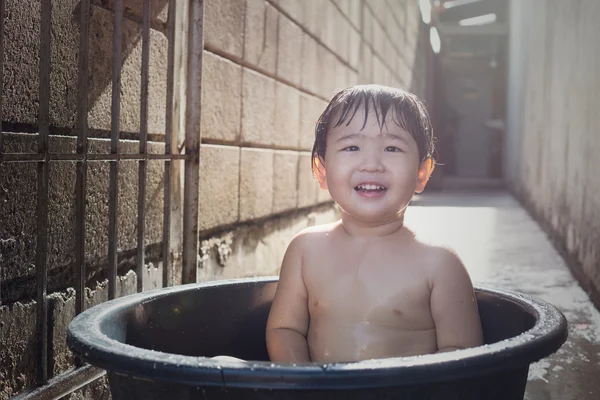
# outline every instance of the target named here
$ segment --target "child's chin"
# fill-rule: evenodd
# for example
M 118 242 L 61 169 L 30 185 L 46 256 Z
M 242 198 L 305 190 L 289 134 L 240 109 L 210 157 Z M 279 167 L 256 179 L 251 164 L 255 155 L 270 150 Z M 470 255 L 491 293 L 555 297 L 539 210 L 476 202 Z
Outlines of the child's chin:
M 393 211 L 389 210 L 364 209 L 362 210 L 355 210 L 355 212 L 351 214 L 355 219 L 373 224 L 379 223 L 384 224 L 393 220 L 395 215 L 399 215 L 399 212 L 394 213 Z

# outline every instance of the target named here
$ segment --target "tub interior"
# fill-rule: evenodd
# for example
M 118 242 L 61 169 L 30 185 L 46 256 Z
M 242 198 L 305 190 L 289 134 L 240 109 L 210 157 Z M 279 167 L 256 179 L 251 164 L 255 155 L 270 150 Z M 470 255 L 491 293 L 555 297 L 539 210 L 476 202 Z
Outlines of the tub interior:
M 141 348 L 182 355 L 212 357 L 218 355 L 226 355 L 247 360 L 268 361 L 265 340 L 265 327 L 272 299 L 277 285 L 277 281 L 255 282 L 207 287 L 182 291 L 151 299 L 139 305 L 115 314 L 102 322 L 101 329 L 103 333 L 119 341 Z M 484 334 L 485 343 L 489 344 L 516 336 L 531 328 L 535 323 L 535 316 L 523 306 L 510 300 L 476 289 L 476 293 Z

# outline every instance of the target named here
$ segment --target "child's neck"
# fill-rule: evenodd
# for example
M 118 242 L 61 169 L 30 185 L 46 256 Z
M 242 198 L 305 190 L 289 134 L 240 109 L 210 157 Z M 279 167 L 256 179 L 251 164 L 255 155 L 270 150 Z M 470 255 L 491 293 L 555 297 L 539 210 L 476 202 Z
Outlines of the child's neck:
M 372 237 L 372 238 L 389 236 L 400 231 L 404 225 L 404 215 L 399 216 L 393 220 L 381 222 L 374 222 L 370 223 L 362 221 L 358 221 L 350 216 L 342 212 L 342 216 L 341 219 L 344 230 L 349 236 L 359 238 L 363 237 L 365 238 Z

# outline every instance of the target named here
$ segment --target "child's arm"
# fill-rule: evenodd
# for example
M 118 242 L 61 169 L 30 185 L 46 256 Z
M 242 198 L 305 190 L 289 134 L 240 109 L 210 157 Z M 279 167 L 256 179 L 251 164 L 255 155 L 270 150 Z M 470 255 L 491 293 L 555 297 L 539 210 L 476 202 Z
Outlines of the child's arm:
M 309 323 L 308 302 L 308 295 L 302 275 L 302 264 L 301 237 L 296 237 L 290 244 L 287 250 L 282 264 L 279 281 L 268 319 L 266 330 L 266 336 L 267 348 L 271 361 L 296 363 L 311 362 L 306 337 Z
M 431 310 L 436 329 L 438 352 L 443 352 L 479 346 L 483 344 L 483 336 L 476 298 L 469 275 L 458 256 L 444 248 L 436 258 L 436 265 L 431 280 L 432 284 L 431 295 Z

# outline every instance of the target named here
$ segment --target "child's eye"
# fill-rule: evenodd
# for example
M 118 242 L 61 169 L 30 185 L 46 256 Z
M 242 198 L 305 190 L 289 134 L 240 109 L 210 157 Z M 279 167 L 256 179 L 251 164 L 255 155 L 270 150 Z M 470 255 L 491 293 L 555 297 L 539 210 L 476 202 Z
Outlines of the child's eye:
M 399 148 L 395 146 L 389 146 L 385 148 L 385 151 L 390 152 L 399 152 L 403 151 Z
M 344 147 L 343 151 L 353 151 L 351 152 L 357 151 L 359 150 L 358 146 L 349 146 L 345 148 Z

